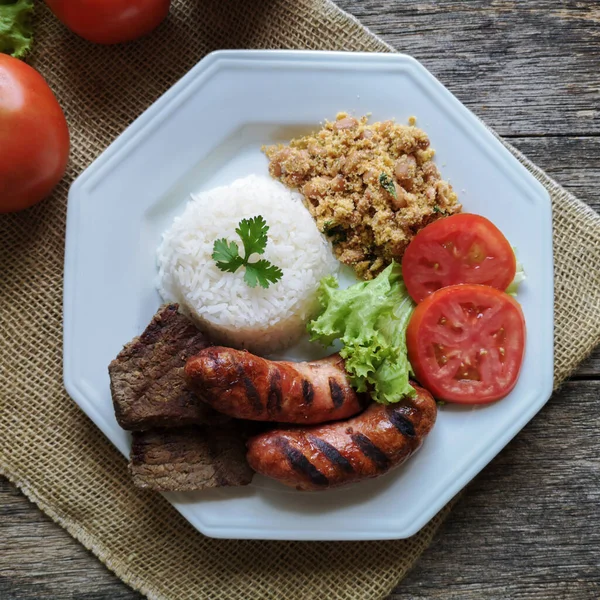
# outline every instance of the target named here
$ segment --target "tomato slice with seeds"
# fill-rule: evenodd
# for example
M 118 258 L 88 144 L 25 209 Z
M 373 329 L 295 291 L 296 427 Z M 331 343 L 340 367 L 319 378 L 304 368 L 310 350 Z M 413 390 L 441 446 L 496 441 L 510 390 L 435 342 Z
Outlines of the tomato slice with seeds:
M 450 402 L 473 404 L 493 402 L 506 396 L 516 384 L 524 355 L 526 333 L 524 317 L 520 305 L 509 295 L 488 286 L 463 284 L 443 288 L 433 293 L 417 306 L 407 327 L 408 356 L 418 381 L 437 398 Z
M 516 274 L 516 259 L 511 245 L 499 229 L 487 219 L 479 215 L 461 213 L 438 220 L 423 228 L 413 239 L 405 251 L 402 262 L 403 276 L 408 292 L 416 302 L 420 302 L 436 290 L 446 286 L 460 284 L 477 284 L 488 285 L 503 291 L 510 285 Z

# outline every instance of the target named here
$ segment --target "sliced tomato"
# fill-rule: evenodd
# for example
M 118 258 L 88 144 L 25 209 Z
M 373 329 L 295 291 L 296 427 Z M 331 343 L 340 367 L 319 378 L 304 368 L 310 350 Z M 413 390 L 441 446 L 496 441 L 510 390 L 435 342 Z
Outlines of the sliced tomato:
M 523 359 L 526 334 L 524 317 L 520 305 L 509 295 L 488 286 L 476 285 L 457 285 L 443 288 L 433 293 L 417 306 L 407 328 L 407 343 L 409 359 L 419 382 L 437 398 L 450 402 L 473 404 L 493 402 L 506 396 L 516 384 Z
M 405 251 L 402 262 L 403 276 L 409 293 L 416 302 L 420 302 L 436 290 L 446 286 L 460 284 L 478 284 L 487 285 L 503 291 L 511 284 L 516 272 L 516 260 L 511 245 L 498 228 L 490 220 L 478 215 L 461 213 L 434 222 L 421 230 L 413 239 Z

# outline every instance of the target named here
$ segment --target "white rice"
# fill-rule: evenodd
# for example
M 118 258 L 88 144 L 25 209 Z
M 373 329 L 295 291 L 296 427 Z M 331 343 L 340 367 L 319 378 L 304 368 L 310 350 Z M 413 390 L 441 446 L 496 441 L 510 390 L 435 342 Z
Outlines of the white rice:
M 182 213 L 165 233 L 157 254 L 159 271 L 158 289 L 165 302 L 177 302 L 215 342 L 266 354 L 279 350 L 298 340 L 315 308 L 317 286 L 322 277 L 336 273 L 339 265 L 323 235 L 319 232 L 300 195 L 271 179 L 253 175 L 193 196 Z M 243 246 L 235 230 L 241 219 L 254 217 L 261 214 L 269 226 L 267 247 L 263 255 L 253 255 L 251 261 L 264 258 L 283 269 L 283 278 L 266 289 L 260 287 L 250 288 L 244 280 L 244 266 L 234 273 L 220 271 L 212 257 L 214 241 L 221 238 L 237 242 L 242 255 Z

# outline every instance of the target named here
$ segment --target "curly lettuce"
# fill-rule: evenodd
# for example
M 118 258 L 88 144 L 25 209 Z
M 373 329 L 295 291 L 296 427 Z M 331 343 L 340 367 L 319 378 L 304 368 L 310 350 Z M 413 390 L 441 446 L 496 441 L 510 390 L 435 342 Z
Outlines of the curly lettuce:
M 506 290 L 506 293 L 514 297 L 517 296 L 520 285 L 526 278 L 524 268 L 517 255 L 516 248 L 513 247 L 513 252 L 515 253 L 516 263 L 516 271 L 514 279 Z
M 0 0 L 0 53 L 5 53 L 11 55 L 16 58 L 23 58 L 29 50 L 33 42 L 33 22 L 34 0 Z
M 356 284 L 342 291 L 335 277 L 324 278 L 320 283 L 318 296 L 321 309 L 319 316 L 307 325 L 312 341 L 318 341 L 328 346 L 338 339 L 345 345 L 340 353 L 345 360 L 345 365 L 352 385 L 360 392 L 369 392 L 375 401 L 384 404 L 391 404 L 415 393 L 408 380 L 411 370 L 407 355 L 406 340 L 406 329 L 415 306 L 406 289 L 399 264 L 394 262 L 373 280 Z

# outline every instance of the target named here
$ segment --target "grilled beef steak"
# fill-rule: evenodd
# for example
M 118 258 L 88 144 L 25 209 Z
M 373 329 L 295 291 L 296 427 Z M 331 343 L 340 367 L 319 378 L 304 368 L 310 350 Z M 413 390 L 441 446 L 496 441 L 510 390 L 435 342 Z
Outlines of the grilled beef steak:
M 184 491 L 199 490 L 225 486 L 240 486 L 247 485 L 251 482 L 253 474 L 245 458 L 245 441 L 241 429 L 242 425 L 233 422 L 225 426 L 205 428 L 199 427 L 189 427 L 181 429 L 164 429 L 133 433 L 133 440 L 130 468 L 135 486 L 161 491 Z
M 184 377 L 184 368 L 186 360 L 211 344 L 189 319 L 178 312 L 178 304 L 169 304 L 160 308 L 144 332 L 127 344 L 109 366 L 112 396 L 117 420 L 122 428 L 129 430 L 144 430 L 159 427 L 179 427 L 191 424 L 223 423 L 228 419 L 197 398 L 188 386 Z

